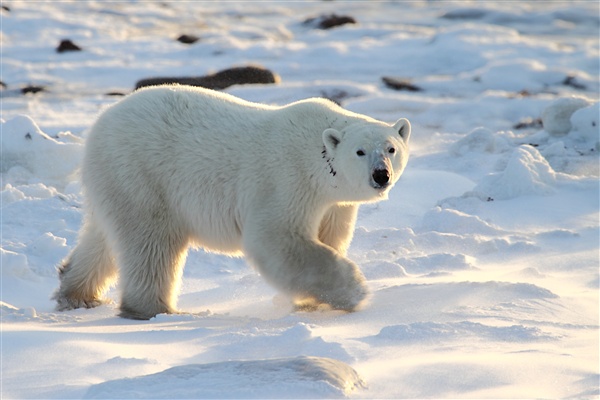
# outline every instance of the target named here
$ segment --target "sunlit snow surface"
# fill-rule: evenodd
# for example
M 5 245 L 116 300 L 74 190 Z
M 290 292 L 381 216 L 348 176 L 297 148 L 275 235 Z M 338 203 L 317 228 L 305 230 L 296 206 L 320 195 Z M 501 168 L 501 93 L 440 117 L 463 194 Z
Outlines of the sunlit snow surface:
M 597 397 L 599 393 L 598 347 L 599 223 L 599 48 L 598 2 L 219 2 L 47 2 L 11 1 L 2 12 L 2 137 L 1 360 L 2 398 L 160 397 L 313 398 L 458 398 Z M 82 216 L 82 196 L 77 174 L 86 131 L 103 107 L 118 100 L 106 92 L 130 92 L 137 80 L 147 77 L 201 75 L 248 63 L 262 65 L 282 76 L 278 85 L 230 87 L 227 92 L 252 101 L 279 104 L 314 96 L 341 97 L 342 106 L 388 122 L 407 116 L 413 124 L 412 153 L 408 168 L 386 202 L 362 207 L 349 256 L 361 266 L 373 294 L 368 306 L 358 313 L 297 313 L 242 260 L 195 251 L 188 256 L 179 307 L 192 314 L 160 315 L 146 322 L 118 319 L 115 303 L 89 310 L 56 313 L 50 296 L 59 283 L 54 269 L 75 243 Z M 331 13 L 353 16 L 359 23 L 322 31 L 302 23 L 308 18 Z M 382 76 L 409 79 L 421 92 L 394 91 L 383 85 Z M 54 50 L 65 37 L 76 42 L 84 51 L 59 54 Z M 174 39 L 185 33 L 201 37 L 194 45 L 183 45 Z M 46 91 L 22 96 L 19 89 L 27 85 L 45 86 Z M 107 295 L 118 302 L 118 288 Z

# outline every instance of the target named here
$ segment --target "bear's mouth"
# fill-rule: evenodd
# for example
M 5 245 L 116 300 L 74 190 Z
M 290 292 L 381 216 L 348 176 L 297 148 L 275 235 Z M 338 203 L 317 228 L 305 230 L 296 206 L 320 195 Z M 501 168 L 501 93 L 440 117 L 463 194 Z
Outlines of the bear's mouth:
M 383 191 L 389 187 L 391 185 L 389 184 L 381 185 L 374 182 L 371 182 L 371 187 L 372 187 L 377 190 L 382 191 Z

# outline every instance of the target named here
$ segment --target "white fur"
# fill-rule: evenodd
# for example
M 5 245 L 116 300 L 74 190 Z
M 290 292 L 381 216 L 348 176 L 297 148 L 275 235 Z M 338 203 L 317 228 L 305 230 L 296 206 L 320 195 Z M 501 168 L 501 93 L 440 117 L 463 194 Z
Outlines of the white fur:
M 250 103 L 223 93 L 183 86 L 161 86 L 137 91 L 105 111 L 94 125 L 87 140 L 82 176 L 86 200 L 86 216 L 78 244 L 60 269 L 61 285 L 55 295 L 60 310 L 99 305 L 106 288 L 116 279 L 118 266 L 122 290 L 121 313 L 122 317 L 147 319 L 159 313 L 176 313 L 176 297 L 188 246 L 194 244 L 215 252 L 245 256 L 271 284 L 291 296 L 299 304 L 327 304 L 334 308 L 351 311 L 357 308 L 367 295 L 364 278 L 357 266 L 345 257 L 352 236 L 359 204 L 383 199 L 402 173 L 408 157 L 409 121 L 402 119 L 392 126 L 362 115 L 349 112 L 326 100 L 310 99 L 279 107 Z M 388 175 L 390 181 L 380 186 L 377 181 Z

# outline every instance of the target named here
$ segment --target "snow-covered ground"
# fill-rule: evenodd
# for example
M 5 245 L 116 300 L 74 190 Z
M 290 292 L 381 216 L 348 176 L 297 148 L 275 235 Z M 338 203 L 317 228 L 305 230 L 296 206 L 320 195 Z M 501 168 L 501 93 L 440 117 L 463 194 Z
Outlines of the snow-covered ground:
M 348 2 L 197 2 L 103 1 L 59 2 L 9 1 L 1 12 L 2 150 L 1 397 L 5 398 L 199 398 L 203 397 L 508 398 L 597 398 L 599 394 L 599 5 L 597 1 L 463 2 L 432 1 Z M 236 86 L 225 91 L 249 100 L 277 104 L 314 96 L 338 97 L 345 108 L 391 122 L 405 116 L 413 122 L 412 153 L 408 168 L 387 202 L 362 207 L 349 255 L 365 272 L 373 295 L 369 306 L 359 313 L 295 312 L 242 260 L 194 251 L 188 257 L 179 305 L 190 314 L 160 315 L 146 323 L 116 318 L 116 304 L 60 313 L 49 298 L 58 284 L 55 267 L 75 244 L 83 210 L 77 171 L 86 132 L 101 109 L 119 99 L 105 93 L 131 91 L 137 80 L 154 76 L 201 75 L 249 63 L 263 65 L 281 76 L 280 84 Z M 353 16 L 357 22 L 325 31 L 303 23 L 308 18 L 333 13 Z M 408 80 L 422 91 L 394 91 L 381 82 L 384 76 Z M 56 53 L 56 45 L 67 37 L 84 49 L 80 52 Z M 185 45 L 174 40 L 183 33 L 201 37 L 195 44 Z M 22 96 L 19 90 L 26 85 L 44 86 L 46 91 Z M 117 287 L 107 295 L 118 302 Z

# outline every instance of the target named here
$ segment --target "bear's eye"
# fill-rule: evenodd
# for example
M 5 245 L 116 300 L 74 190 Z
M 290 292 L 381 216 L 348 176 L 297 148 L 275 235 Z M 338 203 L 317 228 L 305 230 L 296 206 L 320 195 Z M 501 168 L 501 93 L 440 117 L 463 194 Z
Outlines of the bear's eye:
M 365 155 L 365 152 L 362 150 L 358 150 L 356 153 L 357 155 L 361 157 Z
M 396 149 L 392 147 L 388 149 L 388 151 L 390 154 L 394 154 L 396 150 L 394 150 Z

